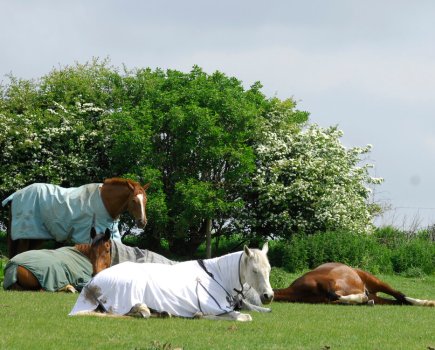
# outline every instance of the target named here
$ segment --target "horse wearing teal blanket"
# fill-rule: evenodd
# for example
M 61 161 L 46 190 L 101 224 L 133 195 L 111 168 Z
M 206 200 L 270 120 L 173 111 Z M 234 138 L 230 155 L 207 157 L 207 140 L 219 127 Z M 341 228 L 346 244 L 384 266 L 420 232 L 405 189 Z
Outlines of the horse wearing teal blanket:
M 18 254 L 8 261 L 5 267 L 4 274 L 3 288 L 6 290 L 31 291 L 47 291 L 54 292 L 59 291 L 74 292 L 79 291 L 89 282 L 92 277 L 93 271 L 93 259 L 95 259 L 95 245 L 87 244 L 78 244 L 72 247 L 64 247 L 53 250 L 45 249 L 28 251 Z M 108 266 L 115 265 L 127 261 L 147 263 L 175 264 L 176 262 L 170 260 L 157 253 L 151 251 L 125 245 L 118 241 L 109 238 L 111 249 L 110 260 Z M 89 236 L 94 239 L 97 235 L 95 229 L 93 227 Z M 110 230 L 106 229 L 105 236 L 110 237 Z
M 118 225 L 120 214 L 127 210 L 136 220 L 136 224 L 140 227 L 145 227 L 147 220 L 145 211 L 147 199 L 146 194 L 149 184 L 142 186 L 138 183 L 127 179 L 112 178 L 106 180 L 102 183 L 94 183 L 72 188 L 65 188 L 51 184 L 37 183 L 28 186 L 12 194 L 2 202 L 3 207 L 11 203 L 9 214 L 8 237 L 9 259 L 21 252 L 40 247 L 45 240 L 54 240 L 58 242 L 64 242 L 69 240 L 77 244 L 90 242 L 89 234 L 91 227 L 95 227 L 97 231 L 102 232 L 109 226 L 113 240 L 121 240 Z

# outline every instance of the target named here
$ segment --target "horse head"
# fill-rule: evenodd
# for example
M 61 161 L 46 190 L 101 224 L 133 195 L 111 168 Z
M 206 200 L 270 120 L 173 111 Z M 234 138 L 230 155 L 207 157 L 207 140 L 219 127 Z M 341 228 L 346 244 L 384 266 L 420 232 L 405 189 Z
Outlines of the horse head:
M 244 246 L 244 252 L 242 257 L 240 270 L 241 282 L 248 284 L 257 291 L 263 304 L 269 304 L 273 299 L 274 293 L 271 287 L 269 279 L 271 268 L 267 257 L 268 247 L 267 241 L 263 246 L 262 250 L 256 249 L 250 249 L 246 246 Z
M 91 237 L 92 241 L 89 254 L 91 263 L 93 269 L 92 276 L 94 276 L 101 271 L 111 266 L 111 240 L 110 242 L 111 233 L 109 229 L 105 229 L 105 233 L 101 234 L 97 234 L 95 228 L 91 228 Z
M 147 199 L 146 192 L 150 185 L 150 183 L 146 184 L 142 186 L 138 183 L 132 181 L 128 181 L 127 183 L 132 192 L 129 197 L 127 207 L 130 214 L 134 216 L 136 221 L 136 225 L 141 228 L 145 227 L 147 223 L 146 210 Z
M 129 179 L 115 178 L 106 179 L 101 189 L 101 195 L 104 205 L 111 216 L 114 219 L 118 218 L 121 213 L 127 210 L 134 218 L 138 227 L 143 228 L 147 224 L 146 209 L 147 199 L 146 190 L 150 187 L 149 183 L 142 186 L 138 183 Z

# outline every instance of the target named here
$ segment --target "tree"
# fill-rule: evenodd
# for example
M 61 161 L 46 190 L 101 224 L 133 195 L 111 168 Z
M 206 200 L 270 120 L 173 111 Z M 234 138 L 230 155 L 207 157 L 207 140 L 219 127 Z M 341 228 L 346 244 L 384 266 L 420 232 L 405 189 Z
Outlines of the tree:
M 239 192 L 248 183 L 255 168 L 255 160 L 252 146 L 259 119 L 268 101 L 260 91 L 261 85 L 255 84 L 246 91 L 240 81 L 217 72 L 210 75 L 195 66 L 190 73 L 184 73 L 173 70 L 168 71 L 144 69 L 129 72 L 124 82 L 127 99 L 121 110 L 113 114 L 117 127 L 114 137 L 115 146 L 112 155 L 115 164 L 120 165 L 131 172 L 139 173 L 144 169 L 152 169 L 160 180 L 154 188 L 164 194 L 167 206 L 160 208 L 167 211 L 164 216 L 168 219 L 163 229 L 149 225 L 146 234 L 159 234 L 168 239 L 172 251 L 190 254 L 205 240 L 211 222 L 215 232 L 245 204 Z M 125 149 L 134 151 L 126 153 Z
M 369 173 L 370 164 L 362 164 L 363 158 L 370 150 L 370 146 L 347 149 L 339 142 L 343 132 L 334 127 L 324 129 L 314 124 L 301 129 L 293 122 L 288 123 L 289 115 L 274 107 L 263 126 L 262 136 L 256 146 L 258 166 L 253 182 L 252 201 L 248 214 L 252 218 L 251 223 L 254 231 L 263 236 L 286 238 L 297 232 L 309 234 L 321 231 L 334 230 L 343 230 L 355 232 L 369 232 L 372 227 L 372 216 L 378 208 L 369 204 L 370 192 L 369 184 L 381 184 L 382 179 L 371 177 Z

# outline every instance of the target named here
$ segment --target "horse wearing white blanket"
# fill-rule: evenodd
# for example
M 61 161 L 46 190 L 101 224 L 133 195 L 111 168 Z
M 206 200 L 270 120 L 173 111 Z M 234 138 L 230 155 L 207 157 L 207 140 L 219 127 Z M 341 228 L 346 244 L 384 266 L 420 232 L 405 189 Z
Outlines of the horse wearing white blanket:
M 273 300 L 273 292 L 269 282 L 270 266 L 267 257 L 268 246 L 266 242 L 261 250 L 249 248 L 245 246 L 243 251 L 212 259 L 188 261 L 173 265 L 155 264 L 142 264 L 127 262 L 106 269 L 96 275 L 82 291 L 70 315 L 131 315 L 135 313 L 141 317 L 149 318 L 152 310 L 158 313 L 167 313 L 174 316 L 193 318 L 198 316 L 209 319 L 221 319 L 243 321 L 252 321 L 251 315 L 235 311 L 239 294 L 243 293 L 244 284 L 251 286 L 260 296 L 262 303 L 267 304 Z

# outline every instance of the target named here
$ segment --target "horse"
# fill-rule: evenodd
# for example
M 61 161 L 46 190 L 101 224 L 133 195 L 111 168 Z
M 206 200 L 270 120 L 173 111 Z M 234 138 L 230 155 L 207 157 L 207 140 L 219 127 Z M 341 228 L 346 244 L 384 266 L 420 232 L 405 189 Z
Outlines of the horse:
M 274 294 L 269 282 L 270 266 L 267 256 L 268 244 L 266 243 L 261 250 L 244 247 L 243 251 L 229 254 L 213 259 L 187 261 L 172 265 L 125 262 L 100 271 L 82 290 L 76 303 L 69 315 L 136 316 L 147 318 L 151 316 L 151 310 L 179 317 L 221 320 L 252 321 L 251 315 L 241 313 L 235 310 L 237 303 L 237 295 L 243 293 L 245 283 L 249 284 L 260 296 L 262 303 L 267 304 L 271 302 Z
M 158 254 L 148 250 L 143 250 L 136 247 L 129 247 L 116 240 L 110 239 L 111 231 L 107 228 L 104 233 L 97 234 L 95 228 L 92 228 L 90 234 L 93 243 L 77 244 L 72 247 L 64 247 L 54 250 L 49 250 L 45 249 L 28 251 L 18 254 L 8 261 L 5 267 L 5 276 L 3 286 L 5 290 L 19 290 L 60 292 L 64 291 L 74 293 L 81 289 L 85 284 L 89 282 L 93 274 L 93 259 L 98 258 L 102 254 L 94 251 L 101 248 L 99 237 L 106 237 L 110 246 L 110 259 L 108 263 L 111 266 L 126 261 L 149 262 L 156 263 L 173 264 L 176 263 Z
M 90 253 L 89 258 L 92 268 L 92 277 L 101 271 L 114 265 L 127 261 L 143 263 L 156 263 L 172 265 L 178 263 L 161 255 L 151 251 L 125 245 L 111 239 L 110 231 L 106 231 L 103 233 L 97 234 L 95 231 L 91 233 Z
M 435 306 L 435 301 L 429 300 L 423 300 L 411 298 L 396 290 L 386 283 L 380 280 L 368 272 L 339 263 L 335 262 L 330 262 L 321 265 L 298 278 L 287 288 L 279 289 L 274 289 L 274 301 L 280 301 L 302 303 L 331 303 L 335 304 L 402 305 L 410 305 Z M 391 299 L 378 296 L 377 293 L 384 293 L 392 296 L 396 299 Z
M 177 263 L 176 261 L 170 260 L 156 253 L 148 251 L 138 250 L 138 248 L 125 246 L 120 246 L 110 239 L 110 233 L 106 232 L 102 234 L 93 235 L 92 239 L 90 255 L 90 259 L 92 266 L 92 276 L 94 276 L 103 270 L 108 268 L 113 265 L 124 261 L 146 262 L 157 263 L 162 263 L 171 265 Z M 271 312 L 271 309 L 262 306 L 261 299 L 255 291 L 247 285 L 244 286 L 245 293 L 237 295 L 238 301 L 238 308 L 244 310 L 262 312 Z M 142 252 L 146 252 L 146 258 L 144 258 Z
M 18 254 L 8 261 L 5 267 L 4 274 L 3 288 L 6 290 L 21 291 L 35 291 L 66 292 L 75 293 L 85 285 L 91 278 L 92 270 L 92 266 L 90 262 L 90 254 L 91 246 L 88 242 L 87 244 L 77 244 L 72 247 L 63 247 L 53 250 L 49 249 L 31 250 Z
M 44 240 L 53 239 L 57 242 L 63 242 L 70 239 L 74 243 L 90 243 L 89 232 L 92 226 L 101 232 L 110 226 L 113 239 L 121 240 L 121 236 L 118 229 L 119 215 L 127 210 L 135 219 L 138 227 L 143 227 L 147 224 L 146 211 L 147 196 L 145 191 L 150 187 L 149 183 L 143 186 L 132 180 L 117 178 L 106 179 L 103 183 L 95 183 L 84 185 L 79 187 L 65 188 L 51 184 L 37 183 L 28 186 L 12 194 L 2 202 L 2 207 L 11 202 L 9 209 L 9 223 L 7 228 L 8 246 L 8 254 L 9 258 L 28 250 L 40 248 Z

